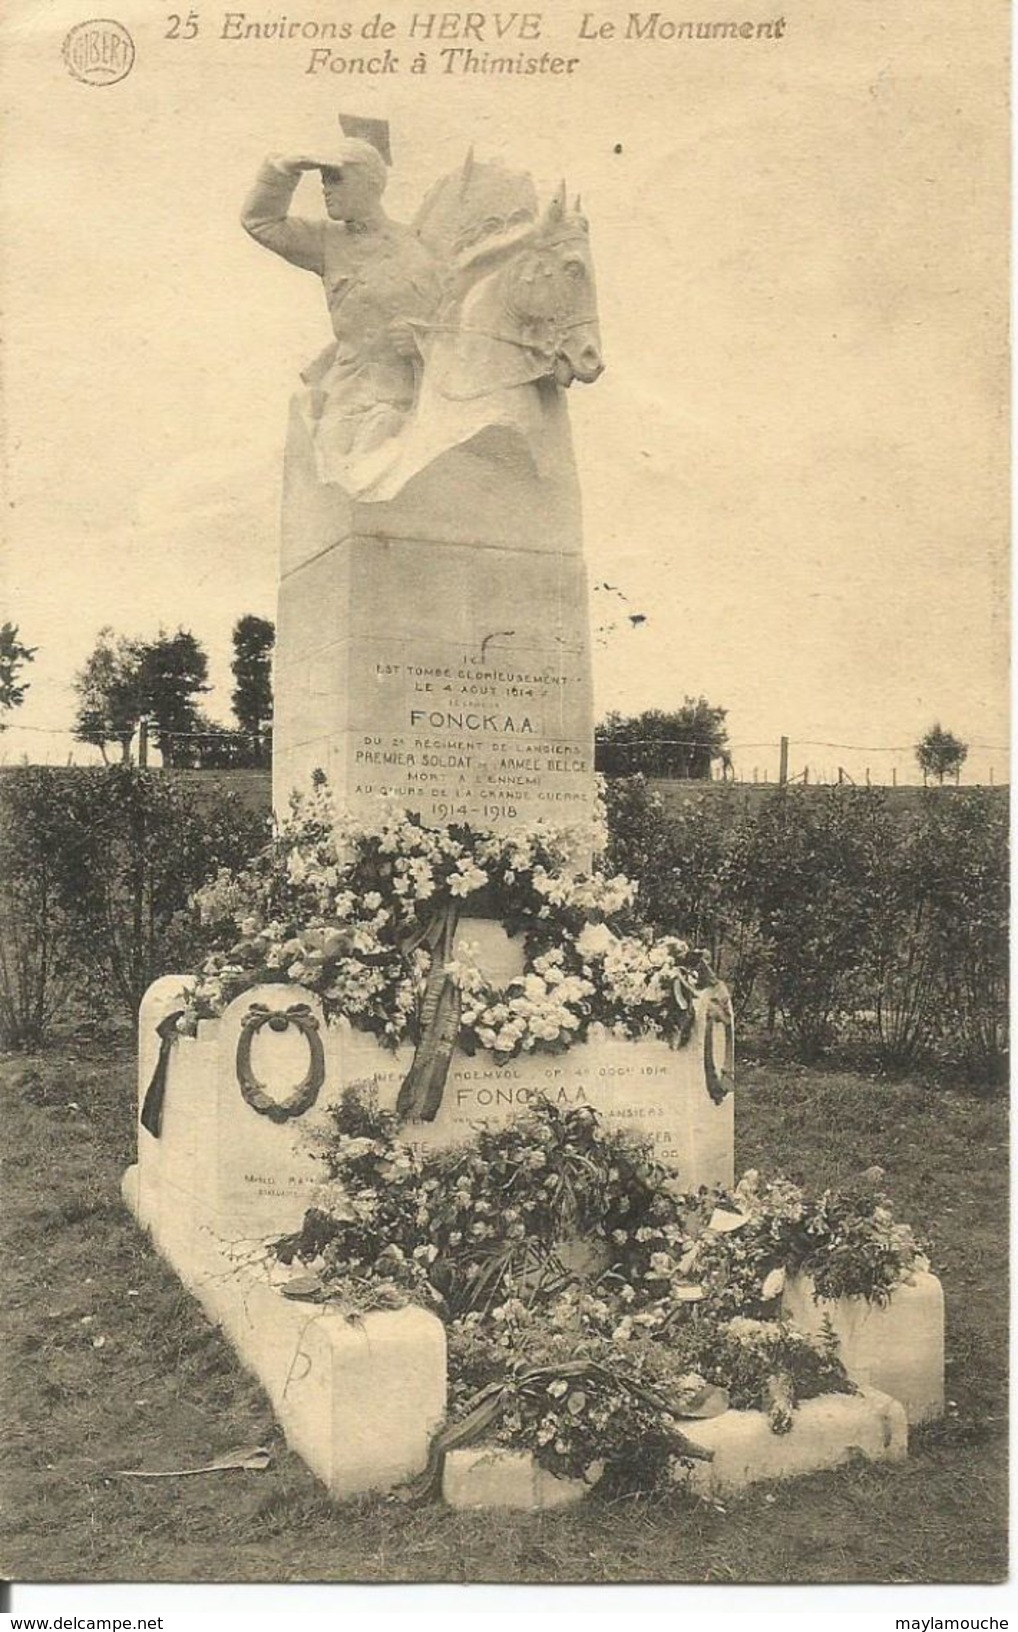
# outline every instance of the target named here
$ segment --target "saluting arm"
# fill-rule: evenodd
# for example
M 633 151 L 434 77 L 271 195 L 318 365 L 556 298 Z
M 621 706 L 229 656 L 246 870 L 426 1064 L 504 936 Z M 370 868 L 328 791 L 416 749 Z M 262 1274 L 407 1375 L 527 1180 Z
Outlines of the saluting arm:
M 273 156 L 265 160 L 242 209 L 241 222 L 250 237 L 294 264 L 322 276 L 324 269 L 323 235 L 325 223 L 288 216 L 288 209 L 300 177 L 305 170 L 319 168 L 318 164 L 310 158 Z

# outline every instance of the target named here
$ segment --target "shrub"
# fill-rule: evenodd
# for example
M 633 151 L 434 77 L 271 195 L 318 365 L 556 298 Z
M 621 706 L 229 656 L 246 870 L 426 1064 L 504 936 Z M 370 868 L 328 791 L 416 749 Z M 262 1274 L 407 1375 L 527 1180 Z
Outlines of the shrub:
M 931 790 L 925 794 L 914 840 L 918 886 L 922 893 L 928 926 L 929 958 L 935 970 L 941 1009 L 940 1044 L 946 1057 L 969 1073 L 995 1083 L 1006 1079 L 1008 1047 L 1008 947 L 1009 943 L 1008 814 L 1006 805 L 985 790 Z
M 607 783 L 611 862 L 639 883 L 641 908 L 652 922 L 701 946 L 731 987 L 737 1015 L 747 1015 L 755 986 L 765 983 L 771 1003 L 803 1059 L 813 1060 L 853 1026 L 874 1042 L 884 1066 L 900 1070 L 920 1060 L 941 1059 L 992 1085 L 1007 1077 L 1008 859 L 1006 803 L 986 790 L 927 790 L 915 814 L 892 816 L 883 795 L 867 789 L 779 789 L 756 812 L 734 815 L 715 798 L 691 796 L 671 815 L 641 776 Z
M 54 796 L 53 774 L 41 769 L 29 768 L 5 775 L 0 783 L 0 1041 L 4 1046 L 26 1049 L 38 1047 L 55 1015 L 65 1007 L 76 984 L 84 978 L 84 950 L 70 906 L 78 873 L 77 843 L 81 839 L 65 799 Z
M 241 866 L 266 835 L 267 820 L 248 812 L 231 796 L 198 797 L 177 787 L 164 773 L 118 767 L 86 772 L 27 768 L 6 774 L 1 783 L 3 887 L 0 966 L 0 1023 L 8 1040 L 16 1046 L 36 1045 L 73 995 L 96 1012 L 114 1004 L 134 1014 L 149 983 L 160 974 L 192 961 L 201 949 L 200 931 L 185 911 L 190 896 L 217 866 Z
M 80 780 L 74 785 L 73 800 L 81 830 L 100 839 L 89 847 L 75 906 L 83 928 L 118 1000 L 133 1016 L 148 985 L 159 975 L 189 964 L 202 943 L 200 929 L 186 911 L 190 897 L 218 867 L 240 868 L 266 835 L 266 820 L 245 811 L 230 795 L 200 799 L 160 773 L 118 767 Z
M 880 1063 L 892 1070 L 902 1070 L 931 1052 L 943 1029 L 943 1003 L 932 921 L 935 908 L 930 892 L 930 871 L 920 823 L 912 819 L 899 825 L 883 853 L 876 857 L 877 889 L 870 954 L 869 987 L 862 1021 L 874 1034 Z
M 841 1018 L 861 1003 L 872 960 L 874 925 L 880 894 L 879 859 L 893 843 L 893 825 L 883 798 L 874 792 L 832 788 L 821 793 L 782 788 L 761 808 L 747 840 L 745 863 L 748 889 L 753 899 L 766 952 L 767 980 L 772 1000 L 803 1058 L 810 1060 L 821 1055 L 835 1038 Z
M 919 1059 L 939 1058 L 993 1084 L 1006 1074 L 1008 909 L 1006 806 L 982 790 L 928 790 L 915 814 L 897 826 L 886 849 L 875 860 L 878 889 L 870 955 L 868 1012 L 883 1063 L 892 1068 L 906 1067 Z
M 607 780 L 605 794 L 609 832 L 609 859 L 614 867 L 639 883 L 639 908 L 652 924 L 705 950 L 713 969 L 730 984 L 737 1013 L 744 1013 L 750 1002 L 763 957 L 746 866 L 750 819 L 721 812 L 718 800 L 695 794 L 685 799 L 677 812 L 666 813 L 660 797 L 650 790 L 643 775 Z

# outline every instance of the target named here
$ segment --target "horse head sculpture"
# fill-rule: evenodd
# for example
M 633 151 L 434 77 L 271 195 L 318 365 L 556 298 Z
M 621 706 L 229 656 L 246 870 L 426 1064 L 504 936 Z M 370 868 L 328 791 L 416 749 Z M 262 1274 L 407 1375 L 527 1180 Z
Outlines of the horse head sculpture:
M 566 189 L 564 180 L 537 226 L 533 239 L 510 261 L 502 275 L 505 318 L 517 332 L 519 344 L 545 362 L 547 374 L 561 387 L 568 388 L 574 381 L 593 383 L 604 370 L 596 304 L 596 297 L 588 227 L 578 195 L 571 209 L 566 206 Z
M 548 381 L 560 387 L 595 381 L 604 370 L 588 226 L 578 199 L 568 207 L 564 181 L 540 217 L 531 177 L 492 165 L 477 165 L 469 155 L 463 170 L 443 180 L 425 202 L 417 230 L 447 268 L 447 297 L 435 323 L 423 327 L 424 383 L 451 400 L 475 399 L 521 385 Z

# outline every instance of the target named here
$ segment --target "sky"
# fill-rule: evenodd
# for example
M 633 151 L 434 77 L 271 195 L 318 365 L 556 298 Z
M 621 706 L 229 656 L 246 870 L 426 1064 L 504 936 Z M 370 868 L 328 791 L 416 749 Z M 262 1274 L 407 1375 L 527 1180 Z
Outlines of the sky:
M 138 48 L 134 71 L 116 86 L 88 87 L 69 76 L 59 50 L 79 0 L 12 0 L 4 26 L 4 440 L 6 515 L 0 609 L 36 651 L 27 699 L 0 740 L 0 761 L 88 762 L 93 753 L 70 739 L 74 679 L 104 624 L 133 636 L 191 627 L 212 657 L 211 715 L 228 720 L 230 629 L 244 612 L 274 616 L 283 435 L 296 373 L 330 337 L 320 284 L 251 244 L 237 223 L 242 198 L 265 152 L 327 148 L 340 110 L 388 118 L 393 136 L 389 213 L 406 221 L 432 181 L 461 162 L 466 149 L 532 172 L 545 200 L 564 171 L 590 217 L 606 374 L 569 392 L 591 584 L 593 617 L 596 711 L 675 707 L 689 693 L 725 707 L 739 775 L 776 776 L 780 736 L 789 737 L 792 772 L 917 780 L 911 746 L 936 719 L 972 743 L 965 780 L 1008 780 L 1007 202 L 1006 9 L 996 0 L 965 20 L 944 0 L 811 0 L 788 11 L 783 39 L 757 42 L 577 41 L 586 6 L 558 3 L 542 15 L 543 47 L 579 57 L 572 77 L 518 80 L 403 73 L 380 79 L 305 72 L 310 49 L 300 41 L 220 39 L 224 9 L 199 7 L 199 38 L 172 42 L 150 0 L 114 0 Z M 250 7 L 247 19 L 348 17 L 359 28 L 379 7 L 356 0 L 345 6 Z M 403 34 L 418 5 L 401 0 L 383 11 Z M 589 12 L 623 31 L 628 6 Z M 706 16 L 689 3 L 661 15 Z

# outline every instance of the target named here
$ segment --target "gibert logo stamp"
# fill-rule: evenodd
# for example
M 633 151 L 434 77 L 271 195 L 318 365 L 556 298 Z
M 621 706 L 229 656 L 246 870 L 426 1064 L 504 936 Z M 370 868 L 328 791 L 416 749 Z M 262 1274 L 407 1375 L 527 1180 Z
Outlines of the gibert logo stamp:
M 93 86 L 106 86 L 118 83 L 130 73 L 135 61 L 134 42 L 127 28 L 119 22 L 111 19 L 90 19 L 73 26 L 65 37 L 62 48 L 62 56 L 69 73 L 80 82 Z

